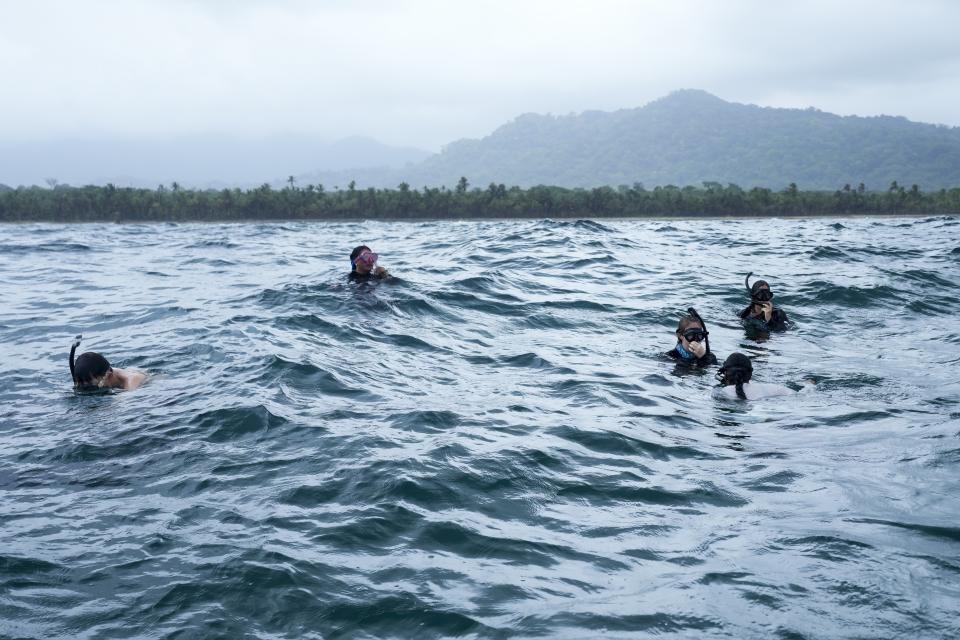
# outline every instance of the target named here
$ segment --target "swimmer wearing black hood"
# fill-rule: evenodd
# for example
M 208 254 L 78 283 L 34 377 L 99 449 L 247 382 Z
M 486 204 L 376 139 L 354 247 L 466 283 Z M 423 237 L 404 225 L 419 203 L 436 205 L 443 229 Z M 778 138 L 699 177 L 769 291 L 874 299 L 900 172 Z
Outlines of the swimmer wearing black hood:
M 390 275 L 385 268 L 376 265 L 379 255 L 375 253 L 366 245 L 361 245 L 354 248 L 350 255 L 351 271 L 348 277 L 352 280 L 363 280 L 372 278 L 381 279 L 385 278 Z
M 121 369 L 112 367 L 105 357 L 98 353 L 92 352 L 85 352 L 75 359 L 75 352 L 83 336 L 78 335 L 70 351 L 69 361 L 71 374 L 75 389 L 79 391 L 96 391 L 102 389 L 109 389 L 132 390 L 143 384 L 147 377 L 145 373 L 138 371 Z
M 709 342 L 709 334 L 702 319 L 692 306 L 688 311 L 688 315 L 683 316 L 680 320 L 676 331 L 677 343 L 675 347 L 664 355 L 681 363 L 693 366 L 704 366 L 717 364 L 717 357 L 710 351 Z
M 751 325 L 764 331 L 781 330 L 787 328 L 788 320 L 786 313 L 781 309 L 774 307 L 772 300 L 774 296 L 768 283 L 763 280 L 756 280 L 751 286 L 749 279 L 753 275 L 751 271 L 745 278 L 745 285 L 751 297 L 751 304 L 740 312 L 739 317 Z
M 728 357 L 716 374 L 722 385 L 717 391 L 718 396 L 731 399 L 756 400 L 771 397 L 793 395 L 798 392 L 780 384 L 751 382 L 753 370 L 749 357 L 736 351 Z

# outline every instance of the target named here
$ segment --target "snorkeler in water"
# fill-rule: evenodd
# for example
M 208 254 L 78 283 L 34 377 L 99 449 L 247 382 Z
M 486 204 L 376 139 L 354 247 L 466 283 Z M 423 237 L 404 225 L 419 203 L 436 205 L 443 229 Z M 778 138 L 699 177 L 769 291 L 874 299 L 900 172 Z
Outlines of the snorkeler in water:
M 709 342 L 709 334 L 702 319 L 692 306 L 688 311 L 688 315 L 683 316 L 680 320 L 676 331 L 677 343 L 675 347 L 665 355 L 681 363 L 696 366 L 705 366 L 717 363 L 717 357 L 710 351 Z
M 364 279 L 375 278 L 379 279 L 386 278 L 389 274 L 385 268 L 376 265 L 379 255 L 375 253 L 366 245 L 361 245 L 354 248 L 350 255 L 351 271 L 349 275 L 350 279 Z
M 749 279 L 753 275 L 751 271 L 745 278 L 745 285 L 751 297 L 750 305 L 740 312 L 739 317 L 750 325 L 764 331 L 779 330 L 785 329 L 788 323 L 787 315 L 783 310 L 774 306 L 772 300 L 774 296 L 768 283 L 763 280 L 756 280 L 751 286 Z
M 716 374 L 722 385 L 717 391 L 719 395 L 730 399 L 755 400 L 771 397 L 793 395 L 797 392 L 783 385 L 768 383 L 752 382 L 753 367 L 750 358 L 740 352 L 735 352 L 728 357 Z
M 79 391 L 94 391 L 102 389 L 109 389 L 132 390 L 143 384 L 147 377 L 143 372 L 112 367 L 105 357 L 98 353 L 92 352 L 85 352 L 75 359 L 75 352 L 81 341 L 82 336 L 78 335 L 70 350 L 69 362 L 71 374 L 75 389 Z

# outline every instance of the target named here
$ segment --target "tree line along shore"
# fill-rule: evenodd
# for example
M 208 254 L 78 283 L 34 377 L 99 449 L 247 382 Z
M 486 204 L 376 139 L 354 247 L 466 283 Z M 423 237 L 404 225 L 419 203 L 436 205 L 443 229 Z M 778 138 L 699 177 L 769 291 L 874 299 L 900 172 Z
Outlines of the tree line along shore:
M 73 187 L 52 183 L 50 188 L 34 187 L 0 188 L 0 222 L 155 222 L 382 219 L 386 220 L 601 217 L 791 216 L 960 214 L 960 187 L 924 192 L 915 185 L 906 187 L 894 182 L 883 190 L 867 190 L 864 185 L 846 185 L 835 191 L 800 190 L 794 183 L 781 190 L 762 188 L 743 189 L 736 185 L 707 182 L 698 187 L 661 186 L 649 190 L 642 185 L 585 189 L 544 186 L 525 188 L 491 184 L 485 188 L 473 188 L 465 177 L 452 190 L 444 187 L 415 189 L 404 183 L 393 189 L 358 189 L 352 181 L 346 188 L 329 190 L 322 185 L 298 185 L 292 177 L 284 188 L 276 189 L 267 184 L 256 188 L 211 190 L 185 189 L 176 183 L 152 189 L 117 187 L 113 185 Z

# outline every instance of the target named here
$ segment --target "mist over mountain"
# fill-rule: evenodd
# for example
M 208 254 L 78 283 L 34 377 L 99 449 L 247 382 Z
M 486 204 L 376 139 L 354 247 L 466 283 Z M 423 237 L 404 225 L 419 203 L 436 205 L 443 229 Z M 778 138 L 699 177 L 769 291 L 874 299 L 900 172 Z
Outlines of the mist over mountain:
M 771 108 L 727 102 L 701 90 L 681 90 L 641 107 L 610 112 L 592 111 L 564 116 L 523 114 L 484 138 L 454 141 L 437 154 L 410 147 L 392 147 L 361 136 L 331 142 L 314 136 L 292 134 L 253 138 L 219 135 L 199 135 L 144 139 L 80 139 L 39 142 L 0 141 L 0 185 L 43 184 L 50 180 L 76 185 L 113 183 L 118 186 L 154 187 L 175 181 L 187 188 L 253 187 L 267 182 L 279 188 L 293 175 L 298 183 L 345 187 L 354 180 L 358 187 L 395 187 L 403 181 L 414 187 L 454 186 L 462 175 L 480 188 L 492 183 L 529 187 L 542 184 L 569 187 L 633 185 L 698 185 L 709 182 L 780 188 L 794 182 L 802 189 L 833 189 L 863 183 L 870 189 L 885 189 L 892 181 L 932 189 L 960 185 L 960 128 L 912 122 L 902 117 L 839 116 L 814 109 Z
M 681 90 L 641 107 L 610 112 L 591 111 L 567 116 L 525 114 L 499 128 L 486 138 L 456 141 L 416 166 L 397 171 L 314 173 L 313 180 L 342 186 L 354 178 L 359 186 L 395 186 L 403 180 L 413 186 L 453 186 L 462 175 L 477 187 L 493 182 L 526 187 L 541 184 L 574 187 L 614 186 L 639 182 L 649 187 L 660 185 L 699 185 L 705 181 L 777 188 L 795 182 L 802 189 L 836 189 L 846 184 L 865 183 L 868 189 L 885 189 L 894 180 L 928 189 L 960 185 L 960 128 L 916 123 L 901 117 L 840 116 L 813 109 L 770 108 L 727 102 L 701 90 Z
M 332 171 L 355 168 L 397 168 L 424 160 L 431 152 L 413 148 L 389 146 L 365 137 L 352 137 L 331 141 L 314 136 L 286 134 L 255 138 L 221 135 L 187 135 L 158 138 L 61 139 L 46 141 L 0 141 L 0 182 L 9 185 L 43 185 L 49 180 L 75 185 L 112 183 L 118 186 L 154 187 L 176 181 L 185 187 L 196 188 L 242 187 L 257 186 L 265 182 L 282 182 L 289 176 L 314 171 Z

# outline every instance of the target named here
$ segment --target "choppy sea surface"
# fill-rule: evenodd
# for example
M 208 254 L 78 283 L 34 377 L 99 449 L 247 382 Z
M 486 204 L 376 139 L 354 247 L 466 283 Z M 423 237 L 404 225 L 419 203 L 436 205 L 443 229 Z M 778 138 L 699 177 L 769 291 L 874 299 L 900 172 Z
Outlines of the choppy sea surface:
M 807 220 L 533 221 L 323 224 L 2 226 L 0 237 L 0 638 L 957 638 L 960 630 L 960 225 L 956 218 L 862 219 Z M 750 403 L 716 399 L 714 371 L 685 372 L 659 355 L 672 347 L 677 319 L 692 304 L 707 321 L 713 351 L 722 358 L 736 349 L 754 357 L 755 380 L 816 387 L 794 396 Z M 116 366 L 145 368 L 153 378 L 139 391 L 81 396 L 71 390 L 66 353 L 77 333 Z M 749 334 L 738 322 L 747 270 L 766 278 L 794 324 L 785 334 Z M 349 283 L 347 252 L 361 242 L 372 246 L 395 277 L 379 283 Z

